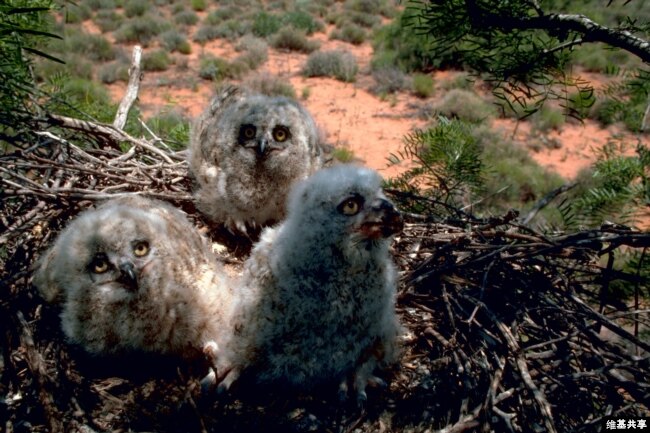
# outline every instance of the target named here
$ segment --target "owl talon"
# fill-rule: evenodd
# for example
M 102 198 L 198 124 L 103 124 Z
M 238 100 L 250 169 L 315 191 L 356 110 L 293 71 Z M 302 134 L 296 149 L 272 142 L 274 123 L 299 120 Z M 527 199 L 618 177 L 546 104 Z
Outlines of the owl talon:
M 206 395 L 210 393 L 214 388 L 216 384 L 216 375 L 215 371 L 211 368 L 209 372 L 200 382 L 201 394 Z
M 385 389 L 389 387 L 388 386 L 387 382 L 380 378 L 376 376 L 372 375 L 367 380 L 367 384 L 372 387 L 375 388 Z
M 368 399 L 367 394 L 364 390 L 358 390 L 357 392 L 356 399 L 357 409 L 361 410 L 365 409 L 367 402 Z

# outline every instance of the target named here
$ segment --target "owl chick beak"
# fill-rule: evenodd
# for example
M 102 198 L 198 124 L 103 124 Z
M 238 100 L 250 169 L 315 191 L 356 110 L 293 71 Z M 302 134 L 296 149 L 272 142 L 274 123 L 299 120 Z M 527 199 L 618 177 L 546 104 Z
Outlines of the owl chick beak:
M 268 141 L 267 139 L 263 137 L 258 141 L 258 145 L 256 149 L 257 151 L 258 156 L 260 157 L 264 156 L 267 152 L 268 148 Z
M 123 260 L 119 265 L 120 275 L 118 281 L 124 284 L 133 291 L 136 291 L 138 288 L 137 278 L 135 273 L 134 266 L 132 262 L 127 260 Z
M 385 199 L 381 198 L 374 201 L 360 226 L 359 230 L 367 239 L 374 239 L 385 238 L 399 232 L 403 229 L 403 220 L 400 213 L 396 209 L 391 202 Z

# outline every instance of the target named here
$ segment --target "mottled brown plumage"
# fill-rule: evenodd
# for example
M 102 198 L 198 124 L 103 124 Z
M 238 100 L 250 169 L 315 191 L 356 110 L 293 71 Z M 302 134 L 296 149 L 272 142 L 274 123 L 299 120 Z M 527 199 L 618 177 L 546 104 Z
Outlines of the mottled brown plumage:
M 311 116 L 299 103 L 291 99 L 249 93 L 238 87 L 225 86 L 193 125 L 190 141 L 189 168 L 196 184 L 194 196 L 198 209 L 212 221 L 224 225 L 232 231 L 247 232 L 247 228 L 265 226 L 281 220 L 285 214 L 285 202 L 292 184 L 298 180 L 302 180 L 321 167 L 322 159 L 317 129 Z
M 207 241 L 196 230 L 181 211 L 166 203 L 137 196 L 112 199 L 96 209 L 83 212 L 61 232 L 52 246 L 39 260 L 33 281 L 47 300 L 62 302 L 61 322 L 64 333 L 73 342 L 96 354 L 120 354 L 131 351 L 162 353 L 191 357 L 199 355 L 206 345 L 212 349 L 227 339 L 233 296 L 231 285 L 213 254 Z

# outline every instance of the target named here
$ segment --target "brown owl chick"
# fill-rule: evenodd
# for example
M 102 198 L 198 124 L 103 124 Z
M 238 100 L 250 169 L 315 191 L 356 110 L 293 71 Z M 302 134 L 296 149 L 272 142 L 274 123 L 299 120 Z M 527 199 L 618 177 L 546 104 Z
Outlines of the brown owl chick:
M 393 363 L 398 356 L 397 341 L 401 329 L 395 310 L 396 270 L 389 253 L 390 236 L 402 229 L 401 216 L 382 193 L 380 176 L 374 170 L 350 165 L 339 165 L 318 172 L 294 188 L 291 194 L 286 220 L 276 228 L 265 230 L 245 265 L 239 304 L 235 312 L 232 369 L 220 385 L 221 390 L 227 389 L 240 373 L 248 370 L 257 382 L 265 384 L 281 384 L 304 390 L 333 381 L 346 391 L 349 378 L 360 401 L 364 401 L 366 384 L 379 381 L 373 374 L 375 368 Z
M 189 168 L 196 184 L 194 195 L 197 208 L 213 222 L 223 224 L 232 232 L 247 233 L 247 227 L 259 227 L 269 225 L 282 219 L 285 213 L 285 202 L 291 186 L 296 180 L 302 180 L 321 167 L 322 159 L 317 129 L 311 116 L 298 102 L 284 97 L 250 94 L 237 87 L 225 86 L 193 126 L 190 140 L 189 157 Z
M 112 199 L 96 209 L 83 212 L 61 232 L 53 245 L 40 259 L 32 281 L 48 301 L 62 302 L 61 322 L 63 330 L 68 339 L 95 354 L 119 354 L 131 351 L 142 351 L 193 357 L 205 349 L 211 352 L 227 338 L 233 297 L 231 285 L 212 253 L 208 242 L 196 230 L 181 211 L 166 203 L 137 196 Z

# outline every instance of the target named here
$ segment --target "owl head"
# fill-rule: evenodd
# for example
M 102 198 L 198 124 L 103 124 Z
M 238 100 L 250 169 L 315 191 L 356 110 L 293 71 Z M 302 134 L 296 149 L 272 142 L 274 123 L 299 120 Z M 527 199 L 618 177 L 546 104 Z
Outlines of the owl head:
M 323 247 L 328 244 L 342 251 L 368 250 L 378 245 L 387 245 L 387 240 L 402 229 L 403 222 L 400 214 L 384 194 L 381 187 L 381 178 L 375 170 L 353 165 L 340 164 L 317 172 L 294 188 L 289 199 L 287 220 L 283 230 L 301 233 L 313 238 Z
M 179 212 L 164 203 L 135 197 L 113 200 L 98 208 L 84 212 L 61 233 L 52 247 L 40 260 L 34 276 L 34 283 L 48 301 L 57 300 L 65 291 L 76 297 L 90 296 L 113 296 L 117 298 L 129 298 L 148 288 L 155 276 L 150 274 L 156 272 L 157 263 L 176 247 L 171 243 L 174 236 L 184 237 L 188 236 L 168 221 Z
M 307 111 L 296 101 L 283 97 L 272 97 L 264 95 L 252 95 L 241 99 L 227 108 L 218 122 L 217 130 L 222 144 L 226 144 L 225 153 L 236 154 L 239 161 L 250 166 L 256 166 L 270 170 L 284 171 L 293 160 L 302 164 L 310 164 L 310 159 L 320 154 L 317 129 L 314 121 Z

